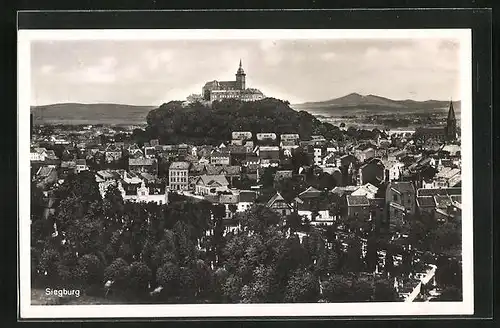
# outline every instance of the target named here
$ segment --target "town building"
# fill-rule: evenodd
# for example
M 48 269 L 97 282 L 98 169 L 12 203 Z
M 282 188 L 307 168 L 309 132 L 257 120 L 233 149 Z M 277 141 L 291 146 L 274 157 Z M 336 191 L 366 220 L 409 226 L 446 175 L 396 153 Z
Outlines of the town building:
M 196 194 L 201 195 L 216 195 L 220 193 L 224 192 L 228 190 L 229 183 L 224 175 L 202 175 L 196 180 L 195 185 L 195 190 Z
M 172 162 L 169 168 L 169 186 L 171 190 L 188 190 L 189 186 L 189 170 L 190 164 L 187 162 Z

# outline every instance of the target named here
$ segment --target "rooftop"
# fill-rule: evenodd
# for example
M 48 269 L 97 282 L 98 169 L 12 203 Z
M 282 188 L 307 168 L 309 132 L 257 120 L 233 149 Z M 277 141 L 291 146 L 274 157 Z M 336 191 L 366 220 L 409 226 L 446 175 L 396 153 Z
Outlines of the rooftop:
M 186 162 L 172 162 L 169 168 L 169 170 L 188 170 L 190 165 L 190 163 Z
M 434 198 L 435 197 L 429 196 L 419 196 L 421 197 L 417 197 L 417 206 L 422 207 L 435 207 L 436 205 Z
M 129 158 L 129 166 L 140 165 L 153 165 L 156 161 L 155 159 L 145 158 Z
M 356 196 L 348 195 L 347 198 L 347 202 L 348 206 L 368 206 L 371 204 L 366 196 Z
M 203 175 L 198 178 L 198 179 L 196 183 L 199 184 L 200 182 L 204 185 L 207 186 L 215 184 L 219 184 L 221 186 L 225 186 L 229 185 L 228 181 L 224 175 Z

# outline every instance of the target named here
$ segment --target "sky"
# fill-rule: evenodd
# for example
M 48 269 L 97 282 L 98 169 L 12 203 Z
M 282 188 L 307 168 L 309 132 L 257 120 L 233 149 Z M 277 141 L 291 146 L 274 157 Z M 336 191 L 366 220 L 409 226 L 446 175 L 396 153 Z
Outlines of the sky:
M 31 41 L 31 105 L 42 105 L 68 102 L 91 103 L 113 103 L 155 106 L 173 100 L 183 100 L 191 93 L 200 93 L 205 82 L 215 80 L 223 81 L 234 80 L 240 58 L 246 73 L 247 87 L 258 88 L 267 96 L 288 100 L 292 103 L 328 100 L 356 92 L 364 95 L 373 94 L 393 99 L 440 100 L 460 100 L 460 42 L 453 39 L 385 39 L 306 40 L 155 40 L 133 41 L 85 40 Z

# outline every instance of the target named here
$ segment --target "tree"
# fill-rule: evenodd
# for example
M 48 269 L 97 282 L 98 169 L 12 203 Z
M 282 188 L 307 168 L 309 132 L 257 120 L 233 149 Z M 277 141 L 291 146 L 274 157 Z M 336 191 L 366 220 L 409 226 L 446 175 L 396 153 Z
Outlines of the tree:
M 143 262 L 136 261 L 130 264 L 128 271 L 129 271 L 128 279 L 129 279 L 131 289 L 136 292 L 141 293 L 146 291 L 150 282 L 152 273 L 148 266 Z
M 366 264 L 366 268 L 368 272 L 374 272 L 376 269 L 377 264 L 378 260 L 378 244 L 374 237 L 368 238 L 367 243 L 366 257 L 365 260 Z
M 156 278 L 158 285 L 164 287 L 164 293 L 172 296 L 176 296 L 179 291 L 180 272 L 179 267 L 175 264 L 171 262 L 167 262 L 161 266 L 158 270 L 156 274 Z
M 226 300 L 232 303 L 238 303 L 240 299 L 240 293 L 242 286 L 241 278 L 236 275 L 232 274 L 225 279 L 225 280 L 222 286 L 222 288 L 223 294 Z
M 346 268 L 347 272 L 358 273 L 361 271 L 362 267 L 362 255 L 361 244 L 358 238 L 353 238 L 348 244 L 346 263 Z
M 398 296 L 394 287 L 389 280 L 385 279 L 380 279 L 375 282 L 375 284 L 374 299 L 372 300 L 379 302 L 390 302 L 397 301 L 398 297 Z
M 104 278 L 107 282 L 109 280 L 113 281 L 115 286 L 122 288 L 126 287 L 128 274 L 129 265 L 125 260 L 121 258 L 116 258 L 104 271 Z
M 358 278 L 353 280 L 351 286 L 351 290 L 349 300 L 356 302 L 369 301 L 372 299 L 374 292 L 374 285 L 370 278 Z
M 458 301 L 462 301 L 463 296 L 462 295 L 462 290 L 459 288 L 453 286 L 449 286 L 444 289 L 443 290 L 437 299 L 439 301 L 445 301 L 449 302 Z
M 319 281 L 317 277 L 312 273 L 304 269 L 297 269 L 291 277 L 286 288 L 284 301 L 291 303 L 313 303 L 318 301 L 319 295 Z
M 322 287 L 323 293 L 323 298 L 330 302 L 345 302 L 349 301 L 351 290 L 351 281 L 346 277 L 342 275 L 332 275 L 329 279 L 324 282 Z
M 76 272 L 75 276 L 79 278 L 78 279 L 84 286 L 100 284 L 103 279 L 103 273 L 104 269 L 101 262 L 97 256 L 92 254 L 86 254 L 78 259 L 78 264 L 76 268 Z
M 253 279 L 250 284 L 244 285 L 240 293 L 241 303 L 263 303 L 269 301 L 269 294 L 271 290 L 271 286 L 273 278 L 274 273 L 272 267 L 268 267 L 264 265 L 260 265 L 254 270 L 253 275 Z

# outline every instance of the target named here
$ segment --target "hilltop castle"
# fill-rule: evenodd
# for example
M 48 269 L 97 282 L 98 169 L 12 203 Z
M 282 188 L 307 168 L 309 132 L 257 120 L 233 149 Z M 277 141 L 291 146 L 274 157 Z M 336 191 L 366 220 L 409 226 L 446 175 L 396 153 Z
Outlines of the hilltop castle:
M 236 73 L 236 79 L 233 81 L 218 81 L 214 80 L 206 83 L 202 89 L 202 94 L 201 96 L 204 101 L 219 101 L 225 99 L 236 99 L 244 101 L 254 101 L 262 99 L 265 97 L 260 90 L 252 88 L 246 88 L 246 80 L 245 82 L 246 74 L 242 67 L 241 58 L 240 60 L 239 67 Z

